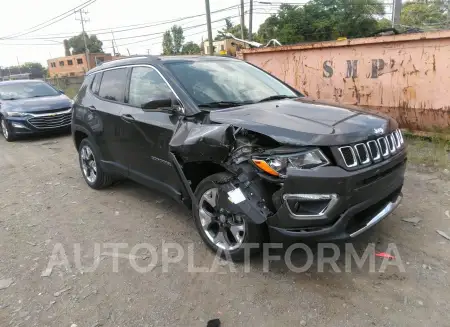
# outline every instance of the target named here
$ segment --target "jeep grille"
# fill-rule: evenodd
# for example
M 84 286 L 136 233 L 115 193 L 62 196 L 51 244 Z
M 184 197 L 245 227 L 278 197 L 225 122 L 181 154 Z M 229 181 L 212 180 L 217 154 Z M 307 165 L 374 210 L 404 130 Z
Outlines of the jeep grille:
M 368 165 L 372 163 L 378 162 L 391 156 L 398 152 L 404 145 L 404 140 L 400 130 L 397 130 L 392 133 L 374 140 L 369 141 L 364 143 L 360 143 L 353 145 L 339 147 L 339 151 L 346 167 L 351 168 Z

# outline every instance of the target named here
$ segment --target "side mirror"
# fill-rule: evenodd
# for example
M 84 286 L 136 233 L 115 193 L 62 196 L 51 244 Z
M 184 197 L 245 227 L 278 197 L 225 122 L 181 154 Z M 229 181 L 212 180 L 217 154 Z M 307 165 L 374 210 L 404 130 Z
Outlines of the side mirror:
M 171 113 L 180 113 L 181 111 L 181 106 L 178 101 L 171 98 L 164 98 L 160 99 L 154 99 L 142 105 L 141 108 L 145 111 L 157 111 L 155 110 L 163 111 Z
M 60 92 L 58 93 L 64 94 L 66 93 L 62 90 L 57 90 Z

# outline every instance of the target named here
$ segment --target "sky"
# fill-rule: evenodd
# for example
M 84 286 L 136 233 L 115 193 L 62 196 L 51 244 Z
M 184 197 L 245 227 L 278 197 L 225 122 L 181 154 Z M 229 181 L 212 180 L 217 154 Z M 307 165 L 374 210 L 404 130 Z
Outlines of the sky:
M 205 0 L 164 0 L 160 1 L 138 0 L 96 0 L 85 8 L 88 13 L 83 16 L 90 21 L 85 23 L 85 30 L 90 34 L 95 34 L 103 43 L 103 50 L 107 53 L 112 53 L 112 30 L 120 53 L 126 55 L 128 51 L 132 54 L 160 54 L 162 50 L 162 33 L 176 23 L 184 28 L 185 42 L 190 41 L 198 43 L 207 38 L 206 16 L 202 16 L 176 21 L 174 20 L 205 14 Z M 68 17 L 48 26 L 28 34 L 32 28 L 83 4 L 88 0 L 20 0 L 16 1 L 6 1 L 2 5 L 2 18 L 0 22 L 0 66 L 4 67 L 26 62 L 39 62 L 47 67 L 47 59 L 64 56 L 63 38 L 68 38 L 81 32 L 81 26 L 79 14 L 71 13 Z M 238 7 L 220 11 L 222 9 L 240 5 L 240 0 L 210 0 L 210 6 L 213 31 L 213 37 L 225 24 L 224 19 L 229 17 L 234 24 L 239 24 L 240 20 Z M 253 32 L 257 31 L 258 27 L 271 13 L 275 13 L 280 3 L 297 3 L 305 1 L 293 0 L 273 1 L 272 5 L 254 0 Z M 248 11 L 248 0 L 245 0 L 245 11 Z M 248 25 L 248 12 L 245 16 L 246 27 Z M 129 30 L 141 26 L 145 28 Z M 16 34 L 25 34 L 20 37 Z

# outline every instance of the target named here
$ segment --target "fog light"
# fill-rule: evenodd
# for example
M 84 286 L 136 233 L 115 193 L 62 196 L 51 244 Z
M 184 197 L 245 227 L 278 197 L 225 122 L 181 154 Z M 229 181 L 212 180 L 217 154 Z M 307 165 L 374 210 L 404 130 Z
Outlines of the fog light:
M 325 215 L 327 211 L 331 209 L 336 203 L 339 197 L 335 194 L 284 194 L 283 198 L 291 214 L 297 217 L 301 218 L 320 217 Z
M 12 126 L 15 128 L 25 129 L 29 129 L 27 127 L 20 123 L 14 122 L 12 122 Z

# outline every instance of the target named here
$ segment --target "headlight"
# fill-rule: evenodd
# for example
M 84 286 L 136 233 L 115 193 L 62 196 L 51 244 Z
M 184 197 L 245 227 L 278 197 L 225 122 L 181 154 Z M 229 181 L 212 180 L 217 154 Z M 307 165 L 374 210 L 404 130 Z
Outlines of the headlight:
M 314 150 L 307 151 L 300 153 L 285 155 L 276 156 L 265 158 L 252 158 L 253 163 L 262 170 L 269 174 L 273 176 L 282 177 L 286 177 L 287 168 L 306 169 L 311 169 L 315 168 L 329 164 L 328 160 L 322 152 L 318 149 L 312 149 Z
M 25 117 L 29 115 L 28 113 L 18 112 L 8 112 L 6 113 L 8 117 Z

